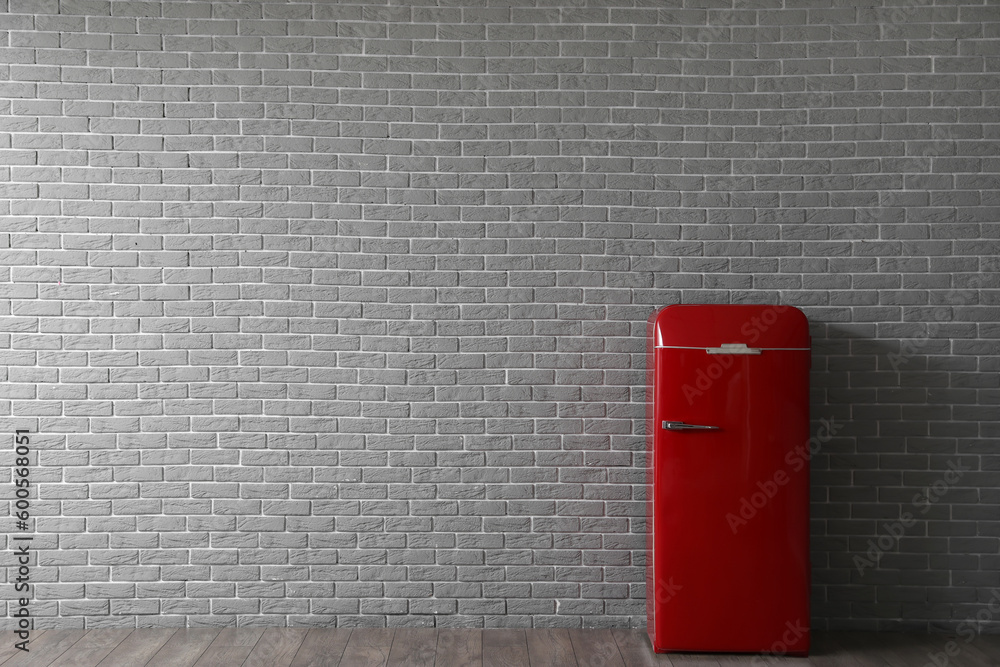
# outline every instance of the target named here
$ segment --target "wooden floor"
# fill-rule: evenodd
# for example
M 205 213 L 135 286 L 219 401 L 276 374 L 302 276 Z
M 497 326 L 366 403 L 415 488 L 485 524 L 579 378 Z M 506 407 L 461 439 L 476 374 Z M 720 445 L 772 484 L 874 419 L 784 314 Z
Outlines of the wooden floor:
M 644 632 L 632 630 L 502 629 L 380 629 L 233 628 L 227 629 L 155 629 L 33 630 L 28 653 L 15 649 L 13 632 L 0 632 L 0 666 L 5 667 L 462 667 L 625 667 L 662 665 L 707 667 L 816 665 L 834 667 L 921 667 L 928 665 L 955 667 L 986 667 L 1000 664 L 1000 636 L 977 636 L 972 641 L 948 636 L 857 633 L 814 633 L 814 649 L 810 658 L 706 654 L 653 654 Z

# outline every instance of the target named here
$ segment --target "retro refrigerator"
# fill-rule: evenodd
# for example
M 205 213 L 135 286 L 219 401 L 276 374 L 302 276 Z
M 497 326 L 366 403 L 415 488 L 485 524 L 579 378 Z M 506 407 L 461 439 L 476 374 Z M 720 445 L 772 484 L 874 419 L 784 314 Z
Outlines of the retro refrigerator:
M 809 391 L 810 341 L 805 315 L 794 307 L 759 305 L 674 305 L 662 309 L 650 317 L 647 412 L 647 614 L 649 638 L 656 652 L 768 652 L 793 655 L 809 654 Z

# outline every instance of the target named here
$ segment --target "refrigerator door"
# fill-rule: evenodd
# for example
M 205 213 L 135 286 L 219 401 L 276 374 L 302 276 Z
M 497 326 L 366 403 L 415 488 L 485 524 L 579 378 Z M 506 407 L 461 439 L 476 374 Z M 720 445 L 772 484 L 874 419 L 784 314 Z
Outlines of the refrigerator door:
M 806 318 L 795 308 L 768 306 L 673 306 L 660 311 L 654 325 L 651 482 L 652 537 L 647 595 L 650 599 L 650 636 L 656 651 L 720 651 L 807 654 L 809 645 L 808 456 L 809 418 L 808 405 L 809 341 Z

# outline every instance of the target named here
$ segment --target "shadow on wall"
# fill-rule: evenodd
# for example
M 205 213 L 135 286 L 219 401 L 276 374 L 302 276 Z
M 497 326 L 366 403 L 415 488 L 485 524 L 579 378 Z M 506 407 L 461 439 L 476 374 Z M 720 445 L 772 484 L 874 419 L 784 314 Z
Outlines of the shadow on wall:
M 813 322 L 812 420 L 814 433 L 823 418 L 841 427 L 812 458 L 812 508 L 813 617 L 829 630 L 871 629 L 870 623 L 850 619 L 878 619 L 879 630 L 954 630 L 957 623 L 976 614 L 997 584 L 997 536 L 981 535 L 980 521 L 994 521 L 981 496 L 977 454 L 985 447 L 978 440 L 980 415 L 970 413 L 978 386 L 987 386 L 990 380 L 977 372 L 977 357 L 954 354 L 952 336 L 976 337 L 976 323 L 905 324 L 828 324 Z M 894 340 L 876 337 L 902 333 L 911 337 Z M 951 617 L 941 614 L 950 607 Z

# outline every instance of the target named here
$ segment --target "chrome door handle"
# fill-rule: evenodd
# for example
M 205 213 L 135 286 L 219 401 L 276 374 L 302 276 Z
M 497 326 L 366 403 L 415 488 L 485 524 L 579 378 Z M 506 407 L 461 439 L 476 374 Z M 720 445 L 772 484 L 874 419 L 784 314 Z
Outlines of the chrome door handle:
M 687 424 L 683 422 L 675 421 L 662 421 L 662 427 L 667 430 L 673 430 L 677 431 L 688 430 L 719 430 L 721 427 L 706 425 L 701 425 Z

